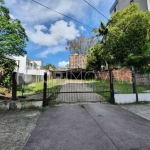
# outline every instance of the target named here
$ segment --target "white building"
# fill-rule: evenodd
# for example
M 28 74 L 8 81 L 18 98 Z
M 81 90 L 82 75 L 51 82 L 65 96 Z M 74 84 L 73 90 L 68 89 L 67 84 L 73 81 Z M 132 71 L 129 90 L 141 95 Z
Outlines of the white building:
M 25 55 L 26 56 L 13 56 L 13 58 L 15 58 L 17 65 L 16 69 L 15 70 L 18 74 L 17 80 L 18 84 L 33 82 L 43 80 L 43 78 L 45 70 L 42 70 L 43 62 L 44 61 L 38 60 L 33 60 L 29 58 L 29 57 Z

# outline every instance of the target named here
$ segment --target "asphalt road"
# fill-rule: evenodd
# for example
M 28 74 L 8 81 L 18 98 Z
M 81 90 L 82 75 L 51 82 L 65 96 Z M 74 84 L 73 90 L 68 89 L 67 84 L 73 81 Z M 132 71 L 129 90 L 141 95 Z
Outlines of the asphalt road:
M 101 104 L 97 103 L 95 104 L 74 105 L 70 105 L 54 106 L 49 108 L 44 112 L 42 114 L 38 119 L 37 124 L 23 150 L 118 150 L 116 149 L 123 150 L 150 150 L 150 121 L 147 120 L 130 112 L 127 110 L 117 106 L 108 104 Z

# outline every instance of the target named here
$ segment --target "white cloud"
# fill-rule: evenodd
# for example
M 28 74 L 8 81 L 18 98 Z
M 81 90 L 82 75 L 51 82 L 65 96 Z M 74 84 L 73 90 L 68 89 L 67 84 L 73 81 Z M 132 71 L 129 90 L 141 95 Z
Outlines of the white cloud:
M 83 31 L 87 30 L 82 26 L 80 26 L 80 30 Z
M 69 60 L 68 62 L 64 61 L 62 61 L 58 63 L 58 67 L 63 68 L 65 68 L 68 63 L 69 65 Z
M 57 46 L 48 48 L 45 50 L 44 50 L 35 56 L 42 58 L 47 58 L 49 54 L 55 54 L 59 52 L 65 52 L 66 51 L 65 46 L 66 45 L 60 45 L 62 46 Z
M 18 17 L 21 21 L 30 23 L 31 24 L 44 23 L 44 22 L 53 21 L 64 18 L 65 17 L 61 15 L 40 5 L 37 4 L 32 1 L 18 0 L 5 0 L 7 6 L 12 10 L 13 14 L 14 15 Z M 36 1 L 61 13 L 67 15 L 72 15 L 77 16 L 81 18 L 85 15 L 81 12 L 83 12 L 86 5 L 84 2 L 80 3 L 80 5 L 79 6 L 79 1 L 69 0 L 48 0 L 43 0 L 45 1 L 40 0 L 36 0 Z M 78 8 L 78 11 L 76 11 L 76 8 Z
M 80 35 L 80 31 L 82 34 L 85 29 L 90 36 L 92 30 L 83 25 L 78 24 L 75 26 L 76 21 L 71 21 L 68 23 L 63 19 L 67 19 L 67 18 L 53 11 L 39 5 L 30 0 L 5 0 L 6 6 L 10 9 L 11 17 L 14 17 L 20 20 L 23 26 L 26 30 L 26 32 L 29 37 L 30 41 L 31 41 L 41 47 L 40 50 L 46 49 L 37 55 L 39 57 L 47 57 L 48 54 L 54 54 L 58 52 L 65 51 L 66 43 L 67 40 L 71 40 L 75 38 Z M 101 15 L 96 12 L 96 11 L 83 1 L 79 0 L 35 0 L 38 2 L 57 11 L 83 23 L 87 25 L 93 27 L 91 28 L 99 27 L 99 20 L 105 19 Z M 101 12 L 106 15 L 108 15 L 109 14 L 109 10 L 111 6 L 115 0 L 89 0 L 87 1 L 91 4 Z M 31 50 L 32 52 L 32 48 L 31 46 Z
M 11 13 L 23 22 L 28 23 L 33 25 L 41 23 L 42 24 L 46 22 L 55 21 L 57 21 L 58 19 L 62 19 L 65 17 L 59 14 L 40 5 L 39 5 L 32 1 L 28 0 L 29 1 L 23 0 L 5 0 L 6 4 L 10 9 Z M 61 13 L 69 16 L 82 22 L 87 24 L 87 21 L 92 22 L 92 18 L 89 16 L 92 16 L 92 14 L 98 14 L 97 12 L 86 3 L 84 1 L 78 0 L 43 0 L 45 1 L 40 0 L 36 0 L 36 1 Z M 88 0 L 89 3 L 99 10 L 104 8 L 110 8 L 114 0 Z M 99 21 L 99 18 L 95 18 L 98 19 Z M 103 8 L 100 7 L 102 6 Z
M 27 30 L 27 35 L 28 35 L 30 40 L 35 43 L 44 46 L 52 46 L 60 44 L 62 44 L 66 43 L 67 40 L 71 40 L 75 38 L 80 35 L 79 32 L 79 30 L 75 29 L 75 25 L 71 22 L 68 23 L 62 20 L 58 21 L 54 24 L 52 24 L 49 30 L 48 30 L 46 26 L 42 25 L 38 25 L 34 26 L 35 31 Z M 46 31 L 48 32 L 43 32 Z

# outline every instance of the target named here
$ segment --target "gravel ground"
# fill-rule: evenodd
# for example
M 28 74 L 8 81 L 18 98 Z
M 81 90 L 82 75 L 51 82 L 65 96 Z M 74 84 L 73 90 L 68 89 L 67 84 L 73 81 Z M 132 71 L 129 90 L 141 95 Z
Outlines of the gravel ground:
M 56 102 L 68 103 L 83 102 L 102 102 L 106 100 L 101 96 L 95 93 L 86 93 L 89 92 L 93 92 L 93 88 L 95 87 L 90 87 L 92 86 L 88 83 L 90 82 L 83 81 L 73 80 L 69 80 L 67 81 L 63 84 L 61 89 L 60 92 L 84 92 L 82 93 L 60 93 L 56 99 Z
M 133 112 L 133 113 L 138 115 L 148 120 L 150 120 L 150 104 L 132 104 L 130 105 L 121 105 L 122 108 L 126 109 L 131 112 Z
M 21 150 L 25 144 L 29 137 L 31 132 L 34 128 L 38 117 L 40 113 L 36 110 L 30 110 L 14 111 L 10 111 L 6 110 L 8 111 L 0 111 L 0 150 Z

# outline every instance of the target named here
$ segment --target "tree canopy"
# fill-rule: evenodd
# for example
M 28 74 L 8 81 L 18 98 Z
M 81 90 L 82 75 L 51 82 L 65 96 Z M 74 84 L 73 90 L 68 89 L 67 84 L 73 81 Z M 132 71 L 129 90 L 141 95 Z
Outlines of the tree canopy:
M 144 12 L 139 8 L 139 4 L 137 3 L 132 3 L 126 8 L 122 10 L 118 11 L 111 17 L 106 25 L 106 27 L 101 21 L 100 24 L 100 28 L 98 29 L 93 29 L 94 34 L 95 33 L 99 33 L 97 35 L 101 37 L 101 44 L 103 44 L 103 47 L 96 48 L 98 52 L 94 53 L 94 52 L 89 55 L 91 58 L 95 56 L 96 53 L 99 54 L 99 57 L 94 57 L 98 59 L 103 59 L 111 65 L 118 65 L 130 67 L 130 66 L 134 66 L 136 69 L 141 70 L 143 67 L 146 68 L 150 62 L 150 13 L 149 11 L 145 12 Z M 90 62 L 91 59 L 86 59 Z
M 0 0 L 0 55 L 17 55 L 17 56 L 26 54 L 26 49 L 25 51 L 26 43 L 28 40 L 28 38 L 25 32 L 25 30 L 22 26 L 20 21 L 17 19 L 12 19 L 9 14 L 9 9 L 4 6 L 3 7 L 4 1 L 2 0 Z
M 107 43 L 106 48 L 107 46 L 107 51 L 110 51 L 114 58 L 114 61 L 123 65 L 129 66 L 133 66 L 137 68 L 139 68 L 144 65 L 148 65 L 150 58 L 148 54 L 149 54 L 150 44 L 150 12 L 144 12 L 139 8 L 139 4 L 137 3 L 132 3 L 131 5 L 124 9 L 116 12 L 111 18 L 108 23 L 111 27 L 109 29 L 107 39 L 106 38 Z
M 26 43 L 28 40 L 28 38 L 25 32 L 25 30 L 22 26 L 20 21 L 17 19 L 12 19 L 9 14 L 9 10 L 8 8 L 4 6 L 4 0 L 0 0 L 0 59 L 1 57 L 0 64 L 0 68 L 3 68 L 5 72 L 4 73 L 3 77 L 0 78 L 0 83 L 3 83 L 4 83 L 5 77 L 12 74 L 10 74 L 14 69 L 15 65 L 16 65 L 14 61 L 6 58 L 5 56 L 10 55 L 8 56 L 14 55 L 18 56 L 20 55 L 24 56 L 23 55 L 27 53 L 25 49 L 26 45 Z M 3 82 L 2 81 L 3 79 Z
M 95 43 L 95 39 L 94 37 L 88 38 L 84 36 L 80 36 L 78 37 L 73 40 L 67 42 L 67 45 L 66 50 L 69 50 L 73 55 L 74 53 L 81 54 L 86 54 L 88 49 L 92 47 Z
M 54 69 L 52 70 L 56 69 L 56 67 L 50 63 L 46 64 L 44 67 L 43 65 L 43 69 L 49 70 Z

